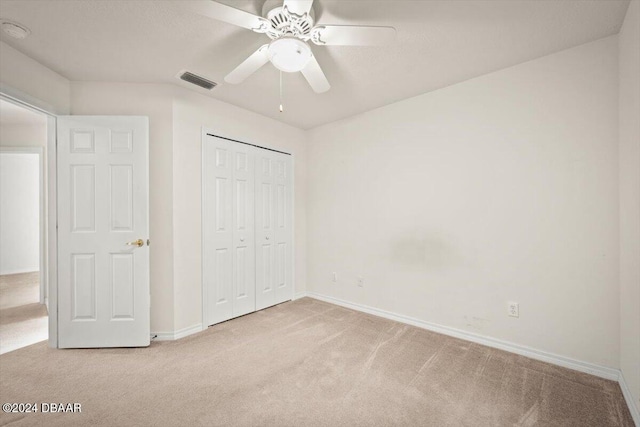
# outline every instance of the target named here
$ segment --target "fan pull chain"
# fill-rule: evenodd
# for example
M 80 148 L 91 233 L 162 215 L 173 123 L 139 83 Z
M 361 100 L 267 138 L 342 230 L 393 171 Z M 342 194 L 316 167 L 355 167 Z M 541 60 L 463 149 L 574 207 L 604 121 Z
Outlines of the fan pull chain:
M 281 70 L 279 74 L 280 76 L 280 101 L 279 110 L 282 114 L 283 110 L 283 91 L 282 76 L 282 72 Z

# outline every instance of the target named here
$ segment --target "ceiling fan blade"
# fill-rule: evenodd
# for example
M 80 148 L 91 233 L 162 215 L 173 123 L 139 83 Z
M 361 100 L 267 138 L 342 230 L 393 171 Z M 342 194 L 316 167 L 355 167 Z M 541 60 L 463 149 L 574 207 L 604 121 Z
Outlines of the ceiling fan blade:
M 244 81 L 248 77 L 259 69 L 269 61 L 267 53 L 268 44 L 262 46 L 232 71 L 223 79 L 228 83 L 238 84 Z
M 322 93 L 328 91 L 331 87 L 326 77 L 317 61 L 313 55 L 308 63 L 301 71 L 303 75 L 309 84 L 316 93 Z
M 395 39 L 396 31 L 394 27 L 364 26 L 344 26 L 321 25 L 314 27 L 311 31 L 311 39 L 315 44 L 322 45 L 360 45 L 364 46 L 385 45 L 393 43 Z
M 237 9 L 211 0 L 199 0 L 197 1 L 187 1 L 183 3 L 185 7 L 195 13 L 238 26 L 252 30 L 256 32 L 263 33 L 267 31 L 270 26 L 269 20 L 242 10 Z
M 286 7 L 288 11 L 300 16 L 310 12 L 314 0 L 284 0 L 283 7 Z

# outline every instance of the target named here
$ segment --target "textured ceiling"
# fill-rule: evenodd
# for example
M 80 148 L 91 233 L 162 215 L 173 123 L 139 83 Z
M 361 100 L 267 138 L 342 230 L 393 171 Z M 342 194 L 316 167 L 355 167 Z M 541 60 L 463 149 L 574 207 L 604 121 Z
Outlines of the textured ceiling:
M 29 27 L 33 34 L 25 40 L 14 40 L 2 33 L 0 39 L 73 81 L 162 82 L 187 85 L 174 77 L 185 68 L 221 84 L 207 95 L 302 128 L 307 129 L 558 51 L 617 33 L 623 21 L 629 1 L 605 0 L 406 1 L 316 0 L 314 6 L 317 23 L 377 25 L 394 26 L 397 30 L 397 42 L 391 46 L 379 47 L 311 46 L 332 86 L 328 93 L 314 94 L 300 73 L 283 75 L 285 113 L 278 113 L 278 72 L 270 63 L 239 85 L 224 84 L 224 76 L 269 39 L 265 36 L 188 12 L 179 1 L 134 1 L 0 0 L 0 17 L 15 20 Z M 262 10 L 264 0 L 220 1 L 259 15 Z
M 37 113 L 3 100 L 0 100 L 0 126 L 45 126 L 47 122 L 47 118 L 43 114 Z

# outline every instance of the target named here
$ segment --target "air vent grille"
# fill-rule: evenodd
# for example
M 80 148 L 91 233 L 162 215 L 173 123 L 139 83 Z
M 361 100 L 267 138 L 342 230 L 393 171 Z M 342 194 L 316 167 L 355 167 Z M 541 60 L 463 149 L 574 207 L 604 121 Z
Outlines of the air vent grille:
M 180 75 L 180 79 L 206 89 L 209 90 L 213 89 L 217 85 L 216 83 L 194 74 L 189 72 L 185 72 Z

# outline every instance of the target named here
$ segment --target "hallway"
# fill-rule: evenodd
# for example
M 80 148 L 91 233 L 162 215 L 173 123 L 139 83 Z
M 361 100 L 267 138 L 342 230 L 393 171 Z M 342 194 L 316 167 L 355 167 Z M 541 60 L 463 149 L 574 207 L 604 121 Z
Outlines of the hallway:
M 48 335 L 48 321 L 46 305 L 38 303 L 39 299 L 39 272 L 24 273 L 0 276 L 0 355 L 47 339 Z

